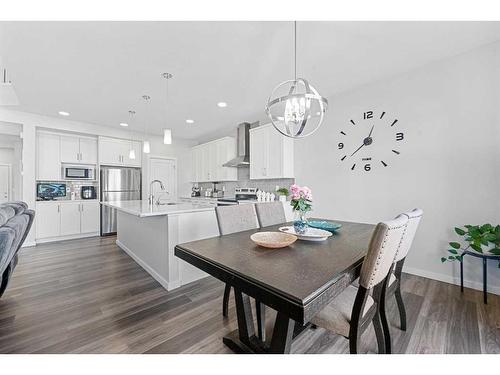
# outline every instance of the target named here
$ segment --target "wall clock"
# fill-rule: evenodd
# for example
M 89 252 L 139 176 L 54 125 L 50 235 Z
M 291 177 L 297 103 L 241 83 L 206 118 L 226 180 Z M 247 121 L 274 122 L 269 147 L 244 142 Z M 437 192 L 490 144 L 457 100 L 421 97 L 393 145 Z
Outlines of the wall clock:
M 369 172 L 377 168 L 385 168 L 391 165 L 395 157 L 399 156 L 401 153 L 400 147 L 405 139 L 405 135 L 402 131 L 398 119 L 383 111 L 377 112 L 369 110 L 364 112 L 358 117 L 354 117 L 350 119 L 347 126 L 340 131 L 340 137 L 337 147 L 340 154 L 340 158 L 341 162 L 347 165 L 352 171 L 359 170 Z

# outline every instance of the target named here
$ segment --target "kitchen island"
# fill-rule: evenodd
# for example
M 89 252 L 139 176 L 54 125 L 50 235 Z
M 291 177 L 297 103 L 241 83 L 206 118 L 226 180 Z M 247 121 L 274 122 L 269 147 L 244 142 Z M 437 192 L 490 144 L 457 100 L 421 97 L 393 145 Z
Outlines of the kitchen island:
M 167 290 L 171 290 L 209 275 L 174 256 L 174 248 L 176 244 L 212 237 L 219 235 L 214 205 L 187 203 L 177 203 L 162 205 L 149 205 L 147 201 L 137 201 L 118 201 L 102 202 L 100 204 L 117 209 L 117 245 L 129 255 Z

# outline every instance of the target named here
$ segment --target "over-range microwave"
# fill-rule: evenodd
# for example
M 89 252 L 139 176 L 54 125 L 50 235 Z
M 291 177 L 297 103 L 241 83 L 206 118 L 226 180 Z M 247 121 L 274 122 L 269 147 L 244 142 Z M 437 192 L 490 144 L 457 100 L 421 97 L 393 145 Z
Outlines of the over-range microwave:
M 90 180 L 95 180 L 95 166 L 85 165 L 63 165 L 62 170 L 62 178 L 65 179 Z

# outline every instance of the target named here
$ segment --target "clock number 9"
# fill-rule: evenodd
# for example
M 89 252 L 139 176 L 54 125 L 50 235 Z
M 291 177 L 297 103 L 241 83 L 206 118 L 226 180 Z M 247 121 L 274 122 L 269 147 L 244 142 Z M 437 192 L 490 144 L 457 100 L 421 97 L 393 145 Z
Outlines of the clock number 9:
M 343 149 L 344 148 L 344 144 L 343 143 L 339 143 L 338 145 L 338 149 Z
M 371 165 L 369 164 L 365 164 L 364 169 L 366 171 L 370 171 L 371 169 Z

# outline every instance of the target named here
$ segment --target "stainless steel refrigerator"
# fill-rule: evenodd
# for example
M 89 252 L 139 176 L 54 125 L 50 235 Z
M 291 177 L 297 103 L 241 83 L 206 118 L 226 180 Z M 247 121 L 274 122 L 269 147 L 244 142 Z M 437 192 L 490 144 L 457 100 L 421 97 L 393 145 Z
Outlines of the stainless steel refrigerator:
M 114 201 L 137 200 L 141 199 L 141 168 L 101 166 L 100 173 L 100 193 L 101 201 Z M 101 236 L 113 234 L 117 232 L 117 216 L 116 209 L 101 205 Z

